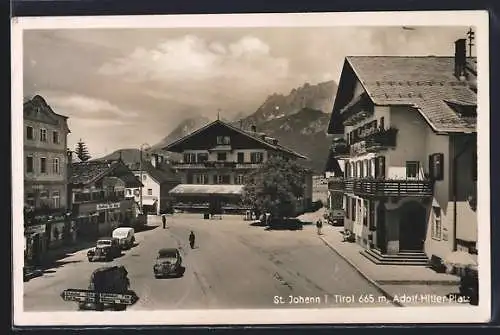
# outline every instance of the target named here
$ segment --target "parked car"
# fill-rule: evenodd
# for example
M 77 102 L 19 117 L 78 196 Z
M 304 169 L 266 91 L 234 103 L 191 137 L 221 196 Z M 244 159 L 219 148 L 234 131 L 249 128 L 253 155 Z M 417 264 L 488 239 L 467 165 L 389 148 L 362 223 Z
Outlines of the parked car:
M 165 277 L 172 276 L 179 277 L 183 275 L 185 270 L 182 264 L 182 258 L 178 249 L 176 248 L 163 248 L 158 251 L 158 255 L 156 259 L 155 263 L 153 267 L 153 271 L 155 278 Z
M 118 239 L 119 245 L 122 249 L 129 249 L 134 245 L 135 239 L 134 232 L 135 234 L 135 232 L 134 228 L 128 227 L 120 227 L 115 229 L 112 233 L 112 237 Z
M 91 275 L 88 289 L 100 293 L 109 293 L 124 294 L 129 293 L 130 281 L 128 277 L 128 273 L 124 266 L 113 266 L 111 267 L 102 267 L 95 270 Z M 110 308 L 116 310 L 126 310 L 126 304 L 103 303 L 99 302 L 97 303 L 83 302 L 79 304 L 79 310 L 93 310 L 102 311 Z
M 344 218 L 345 214 L 344 210 L 339 210 L 335 209 L 337 210 L 329 210 L 325 215 L 325 219 L 327 219 L 328 223 L 334 226 L 343 226 L 344 224 Z
M 478 291 L 479 287 L 478 280 L 478 273 L 477 269 L 473 269 L 465 268 L 460 275 L 460 283 L 459 290 L 460 294 L 469 298 L 470 300 L 470 304 L 474 305 L 478 305 Z
M 105 237 L 98 239 L 96 243 L 96 247 L 88 251 L 87 255 L 89 262 L 105 260 L 103 261 L 110 261 L 117 257 L 121 255 L 121 249 L 117 238 L 109 237 Z

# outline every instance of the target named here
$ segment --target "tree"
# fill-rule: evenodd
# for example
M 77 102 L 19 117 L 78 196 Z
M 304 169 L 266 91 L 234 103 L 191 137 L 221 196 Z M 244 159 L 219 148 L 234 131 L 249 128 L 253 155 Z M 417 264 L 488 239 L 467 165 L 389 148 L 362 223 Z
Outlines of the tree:
M 260 213 L 271 213 L 272 218 L 276 219 L 280 219 L 293 216 L 295 211 L 295 205 L 297 198 L 302 197 L 304 193 L 304 185 L 306 170 L 295 162 L 281 158 L 273 157 L 263 164 L 260 168 L 249 174 L 243 192 L 243 203 L 253 208 Z
M 91 159 L 91 157 L 88 151 L 86 144 L 80 139 L 76 146 L 75 151 L 76 154 L 79 159 L 83 162 L 87 161 Z

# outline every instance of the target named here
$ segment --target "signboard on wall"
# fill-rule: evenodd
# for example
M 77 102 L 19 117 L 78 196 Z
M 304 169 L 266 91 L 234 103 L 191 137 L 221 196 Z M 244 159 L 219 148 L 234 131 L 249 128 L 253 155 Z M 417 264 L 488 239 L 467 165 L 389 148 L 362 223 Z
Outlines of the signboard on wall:
M 45 233 L 46 228 L 45 224 L 42 225 L 28 226 L 25 228 L 25 232 L 27 233 L 34 234 L 40 234 Z
M 115 209 L 119 209 L 120 207 L 120 203 L 118 202 L 119 203 L 102 204 L 97 204 L 96 206 L 96 210 L 100 210 Z

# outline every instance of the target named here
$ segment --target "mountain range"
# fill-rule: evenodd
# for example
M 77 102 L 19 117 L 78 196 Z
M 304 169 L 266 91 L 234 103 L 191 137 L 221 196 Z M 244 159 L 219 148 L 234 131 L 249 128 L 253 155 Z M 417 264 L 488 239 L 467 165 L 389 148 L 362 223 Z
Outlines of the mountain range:
M 300 87 L 292 89 L 287 95 L 275 93 L 269 96 L 265 100 L 255 112 L 245 117 L 229 120 L 222 120 L 230 123 L 237 127 L 249 130 L 253 124 L 258 130 L 278 139 L 279 143 L 307 156 L 309 160 L 303 164 L 318 173 L 323 173 L 331 142 L 326 133 L 337 85 L 333 80 L 313 85 L 307 83 Z M 183 121 L 171 132 L 155 145 L 153 145 L 153 149 L 158 149 L 213 121 L 203 116 L 190 118 Z M 130 160 L 139 161 L 139 149 L 123 149 L 121 155 L 126 162 Z M 118 150 L 100 159 L 117 159 L 120 155 Z M 174 160 L 179 158 L 178 154 L 168 153 Z

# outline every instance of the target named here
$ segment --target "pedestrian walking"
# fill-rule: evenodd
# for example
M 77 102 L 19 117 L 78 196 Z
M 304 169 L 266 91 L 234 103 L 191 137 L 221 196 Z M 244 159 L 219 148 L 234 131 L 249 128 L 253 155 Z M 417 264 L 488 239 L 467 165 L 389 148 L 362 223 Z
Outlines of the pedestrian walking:
M 163 229 L 167 228 L 166 227 L 166 215 L 164 214 L 162 214 L 162 217 Z
M 317 231 L 318 235 L 319 235 L 323 234 L 321 232 L 322 227 L 323 223 L 322 225 L 322 220 L 320 219 L 318 219 L 316 223 Z
M 195 243 L 195 236 L 193 231 L 191 231 L 189 237 L 189 242 L 191 249 L 194 249 Z

